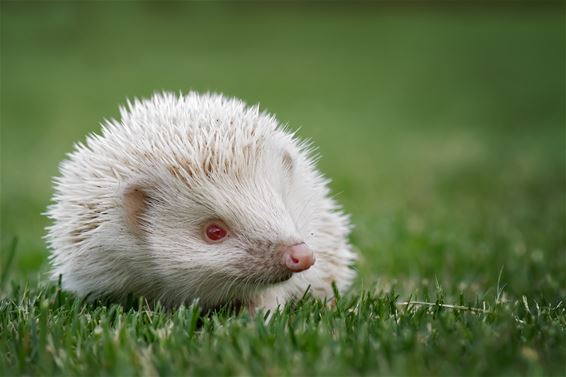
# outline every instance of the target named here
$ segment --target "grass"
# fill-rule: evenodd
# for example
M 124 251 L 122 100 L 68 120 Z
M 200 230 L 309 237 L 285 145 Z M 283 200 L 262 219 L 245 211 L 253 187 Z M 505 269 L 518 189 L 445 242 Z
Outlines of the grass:
M 180 375 L 564 375 L 566 354 L 566 275 L 565 50 L 564 5 L 475 7 L 464 5 L 426 7 L 280 3 L 246 5 L 166 3 L 57 3 L 1 2 L 0 107 L 2 180 L 0 198 L 0 373 L 4 375 Z M 139 302 L 129 306 L 82 302 L 45 281 L 47 251 L 41 238 L 48 221 L 40 215 L 51 196 L 50 177 L 57 175 L 57 162 L 105 117 L 117 116 L 117 107 L 126 97 L 145 96 L 157 89 L 219 91 L 261 104 L 320 147 L 320 168 L 333 180 L 331 187 L 356 224 L 350 240 L 360 251 L 359 278 L 352 290 L 332 307 L 307 297 L 275 314 L 270 321 L 224 310 L 206 315 L 193 306 L 168 311 Z
M 260 314 L 253 319 L 247 312 L 236 314 L 225 311 L 203 315 L 197 306 L 182 307 L 172 312 L 159 307 L 150 309 L 142 300 L 130 310 L 118 305 L 87 305 L 62 292 L 56 286 L 40 290 L 16 289 L 12 297 L 2 301 L 0 324 L 11 340 L 2 345 L 3 358 L 9 368 L 2 371 L 7 374 L 44 375 L 60 374 L 75 375 L 176 375 L 180 373 L 199 375 L 376 375 L 453 375 L 457 370 L 459 375 L 560 375 L 563 370 L 565 315 L 565 306 L 527 301 L 526 297 L 516 302 L 485 301 L 481 312 L 442 306 L 442 292 L 436 292 L 433 305 L 400 305 L 395 293 L 381 294 L 363 293 L 359 295 L 340 298 L 332 310 L 323 302 L 306 297 L 272 316 L 268 324 Z

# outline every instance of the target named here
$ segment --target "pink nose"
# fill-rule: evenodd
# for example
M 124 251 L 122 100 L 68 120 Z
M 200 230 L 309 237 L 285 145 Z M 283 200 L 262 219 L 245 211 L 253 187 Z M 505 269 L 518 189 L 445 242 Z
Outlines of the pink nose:
M 282 264 L 286 267 L 293 272 L 301 272 L 306 270 L 312 266 L 315 262 L 315 258 L 313 252 L 305 243 L 301 243 L 296 245 L 285 247 L 283 250 L 283 255 Z

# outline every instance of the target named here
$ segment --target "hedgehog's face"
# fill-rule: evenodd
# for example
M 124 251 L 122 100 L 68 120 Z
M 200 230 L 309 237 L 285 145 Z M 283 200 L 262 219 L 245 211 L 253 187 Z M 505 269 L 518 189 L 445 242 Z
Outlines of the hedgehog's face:
M 193 251 L 194 263 L 211 274 L 219 276 L 222 282 L 232 281 L 234 285 L 249 284 L 255 286 L 276 283 L 287 280 L 295 273 L 299 273 L 308 269 L 315 263 L 315 257 L 312 250 L 298 237 L 283 237 L 275 231 L 267 228 L 259 229 L 255 232 L 245 228 L 243 224 L 214 217 L 204 222 L 193 231 L 198 232 L 190 237 L 196 246 Z M 267 237 L 264 232 L 271 233 Z
M 259 163 L 254 160 L 254 167 L 247 170 L 245 174 L 237 174 L 229 170 L 207 175 L 203 179 L 191 181 L 191 185 L 187 185 L 187 181 L 174 176 L 180 172 L 174 169 L 164 187 L 148 188 L 143 185 L 133 185 L 127 188 L 124 195 L 124 205 L 130 229 L 146 244 L 157 264 L 162 264 L 163 278 L 180 290 L 185 289 L 198 296 L 238 297 L 247 290 L 284 281 L 309 268 L 315 263 L 315 256 L 305 241 L 310 231 L 305 216 L 309 212 L 309 202 L 296 203 L 296 197 L 312 199 L 312 193 L 305 192 L 301 185 L 292 185 L 288 175 L 293 167 L 288 152 L 278 154 L 271 153 Z

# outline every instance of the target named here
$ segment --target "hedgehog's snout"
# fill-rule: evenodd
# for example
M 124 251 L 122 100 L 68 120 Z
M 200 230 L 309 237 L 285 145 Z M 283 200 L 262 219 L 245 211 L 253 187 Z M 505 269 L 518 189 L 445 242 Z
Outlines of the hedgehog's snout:
M 286 268 L 291 272 L 296 273 L 304 271 L 308 269 L 315 263 L 316 259 L 312 250 L 303 242 L 295 245 L 289 246 L 285 246 L 281 248 L 281 256 L 282 254 L 281 262 L 282 266 Z

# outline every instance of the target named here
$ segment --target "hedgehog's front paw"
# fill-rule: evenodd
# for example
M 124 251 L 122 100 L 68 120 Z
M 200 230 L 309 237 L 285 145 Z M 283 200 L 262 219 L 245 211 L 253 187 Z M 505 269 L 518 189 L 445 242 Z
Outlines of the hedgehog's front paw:
M 265 315 L 265 313 L 269 312 L 269 318 L 276 311 L 282 308 L 285 304 L 287 300 L 285 298 L 283 294 L 276 289 L 268 289 L 259 293 L 249 302 L 247 306 L 248 310 L 252 316 L 255 316 L 257 312 L 262 311 Z

